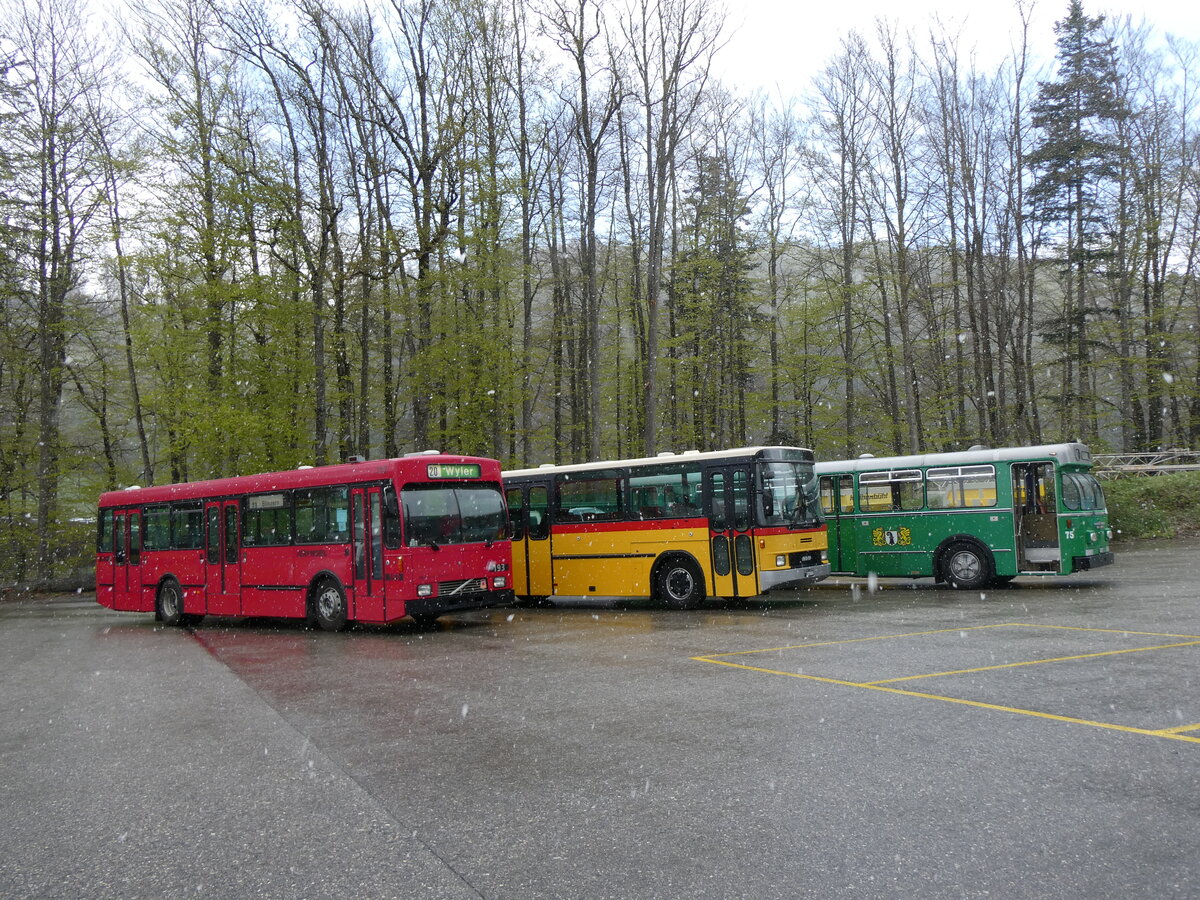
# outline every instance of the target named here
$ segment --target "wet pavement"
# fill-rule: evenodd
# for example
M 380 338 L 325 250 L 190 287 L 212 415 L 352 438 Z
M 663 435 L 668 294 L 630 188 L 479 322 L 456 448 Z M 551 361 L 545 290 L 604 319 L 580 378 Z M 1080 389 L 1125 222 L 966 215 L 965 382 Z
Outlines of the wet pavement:
M 447 616 L 434 631 L 406 623 L 326 635 L 289 623 L 209 619 L 193 630 L 159 628 L 149 615 L 110 612 L 85 595 L 0 603 L 0 895 L 61 897 L 801 897 L 1196 897 L 1200 887 L 1200 542 L 1120 547 L 1114 567 L 1064 579 L 1019 579 L 1009 588 L 967 594 L 896 580 L 873 592 L 865 582 L 843 579 L 758 601 L 681 612 L 595 601 Z

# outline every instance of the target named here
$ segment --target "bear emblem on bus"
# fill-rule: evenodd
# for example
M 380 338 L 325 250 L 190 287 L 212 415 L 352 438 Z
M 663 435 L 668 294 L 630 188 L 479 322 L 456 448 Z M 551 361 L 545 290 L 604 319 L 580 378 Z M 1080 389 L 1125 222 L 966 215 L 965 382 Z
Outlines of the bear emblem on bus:
M 911 529 L 904 527 L 892 530 L 879 527 L 874 529 L 872 533 L 872 541 L 875 546 L 912 546 Z

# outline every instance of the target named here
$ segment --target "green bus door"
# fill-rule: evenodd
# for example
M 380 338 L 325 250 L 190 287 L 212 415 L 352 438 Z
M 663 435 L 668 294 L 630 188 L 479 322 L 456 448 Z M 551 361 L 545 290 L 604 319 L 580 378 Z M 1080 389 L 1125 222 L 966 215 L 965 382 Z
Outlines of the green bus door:
M 848 474 L 839 476 L 829 475 L 821 477 L 820 497 L 828 528 L 828 554 L 832 572 L 857 572 L 853 476 Z

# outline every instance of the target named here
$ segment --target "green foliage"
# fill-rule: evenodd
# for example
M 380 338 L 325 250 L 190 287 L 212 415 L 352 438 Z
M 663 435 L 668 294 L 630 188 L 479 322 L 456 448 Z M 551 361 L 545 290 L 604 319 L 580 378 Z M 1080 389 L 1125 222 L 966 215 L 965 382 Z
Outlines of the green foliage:
M 1200 534 L 1200 472 L 1161 475 L 1152 477 L 1128 477 L 1103 482 L 1111 525 L 1119 539 L 1170 538 Z

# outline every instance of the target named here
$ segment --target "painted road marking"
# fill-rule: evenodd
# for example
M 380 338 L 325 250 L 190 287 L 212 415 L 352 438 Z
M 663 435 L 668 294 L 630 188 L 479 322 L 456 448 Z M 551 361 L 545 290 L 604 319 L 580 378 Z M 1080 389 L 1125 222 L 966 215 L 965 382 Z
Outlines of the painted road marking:
M 947 675 L 963 674 L 1140 652 L 1200 645 L 1200 636 L 1110 629 L 1094 629 L 1081 627 L 1012 622 L 1002 624 L 943 629 L 836 641 L 814 642 L 762 649 L 695 656 L 691 660 L 737 669 L 882 692 L 903 696 L 934 700 L 972 707 L 1161 738 L 1196 743 L 1200 743 L 1200 737 L 1189 733 L 1200 731 L 1200 723 L 1165 729 L 1147 729 L 1061 715 L 1039 711 L 898 688 L 888 686 L 893 683 Z M 862 682 L 786 671 L 731 662 L 728 658 L 775 652 L 816 648 L 901 638 L 963 632 L 1003 627 L 1050 628 L 1087 632 L 1155 637 L 1187 638 L 1188 640 L 1166 644 L 1035 660 L 976 668 L 923 674 L 868 682 Z

